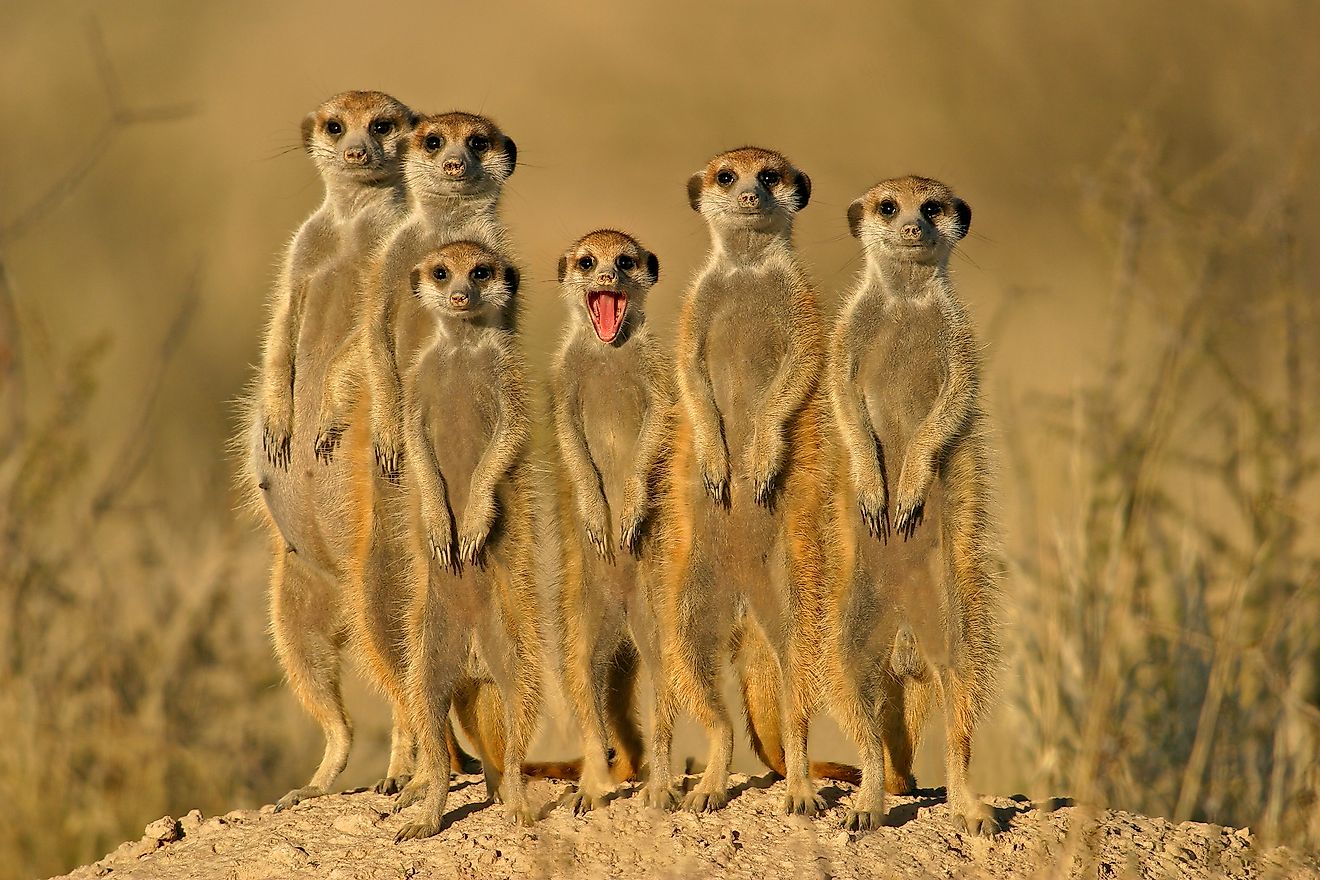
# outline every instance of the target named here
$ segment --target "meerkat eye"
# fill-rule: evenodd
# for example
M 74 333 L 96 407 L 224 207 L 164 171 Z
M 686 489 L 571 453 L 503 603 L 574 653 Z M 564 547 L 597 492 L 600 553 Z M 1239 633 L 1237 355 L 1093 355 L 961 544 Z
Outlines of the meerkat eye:
M 616 267 L 622 272 L 630 272 L 636 265 L 635 260 L 629 255 L 624 254 L 617 257 L 615 263 Z
M 893 217 L 897 212 L 898 208 L 896 202 L 892 199 L 887 198 L 880 201 L 878 205 L 878 212 L 885 217 Z
M 325 131 L 332 136 L 338 136 L 343 133 L 343 127 L 342 123 L 332 118 L 325 123 Z
M 434 152 L 439 149 L 443 144 L 443 139 L 437 135 L 433 134 L 426 136 L 423 142 L 424 148 L 429 152 Z
M 447 279 L 448 275 L 447 271 L 443 265 L 437 265 L 432 271 L 432 277 L 438 281 L 443 281 Z
M 767 188 L 772 188 L 780 182 L 781 178 L 780 173 L 774 170 L 768 169 L 758 173 L 758 180 Z
M 384 136 L 389 134 L 393 131 L 395 123 L 391 120 L 385 119 L 381 119 L 373 122 L 371 126 L 372 132 L 377 135 Z
M 595 259 L 589 255 L 580 257 L 577 261 L 577 264 L 580 270 L 586 272 L 593 269 L 595 265 Z
M 718 172 L 716 176 L 716 180 L 719 185 L 726 188 L 734 182 L 735 176 L 732 171 L 726 169 Z
M 470 273 L 470 278 L 476 281 L 486 281 L 492 277 L 493 271 L 491 267 L 483 264 L 473 268 Z
M 938 202 L 932 200 L 924 203 L 921 207 L 921 213 L 929 220 L 933 221 L 943 213 L 943 206 Z
M 472 135 L 467 142 L 469 148 L 475 153 L 480 154 L 486 152 L 490 146 L 490 142 L 488 138 L 482 135 Z

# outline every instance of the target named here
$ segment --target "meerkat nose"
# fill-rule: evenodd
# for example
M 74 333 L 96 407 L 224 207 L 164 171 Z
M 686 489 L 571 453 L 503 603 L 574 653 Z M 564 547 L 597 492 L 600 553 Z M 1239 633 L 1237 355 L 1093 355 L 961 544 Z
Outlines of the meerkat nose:
M 442 166 L 442 170 L 447 176 L 454 177 L 460 177 L 466 172 L 466 164 L 462 159 L 454 158 L 443 160 Z
M 901 235 L 905 240 L 912 241 L 918 241 L 922 236 L 921 230 L 918 224 L 914 223 L 907 223 L 901 229 Z
M 345 162 L 349 164 L 358 165 L 366 164 L 367 158 L 367 150 L 363 147 L 352 147 L 345 150 L 343 154 Z
M 754 192 L 744 192 L 739 194 L 738 199 L 739 206 L 743 207 L 754 208 L 759 207 L 760 201 L 759 195 Z

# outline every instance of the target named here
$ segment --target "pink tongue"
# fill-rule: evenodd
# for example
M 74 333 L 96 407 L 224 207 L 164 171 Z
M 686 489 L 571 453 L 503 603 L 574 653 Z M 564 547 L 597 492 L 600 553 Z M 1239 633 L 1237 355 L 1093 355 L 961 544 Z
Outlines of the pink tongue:
M 620 322 L 619 307 L 620 296 L 610 293 L 601 293 L 593 295 L 594 303 L 593 316 L 598 334 L 603 341 L 609 342 L 613 340 L 617 334 Z

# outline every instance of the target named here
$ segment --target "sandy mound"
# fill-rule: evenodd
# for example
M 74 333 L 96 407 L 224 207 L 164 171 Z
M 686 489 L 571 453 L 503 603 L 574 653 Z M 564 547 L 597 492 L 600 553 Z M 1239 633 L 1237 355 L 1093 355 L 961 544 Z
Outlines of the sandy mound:
M 482 780 L 460 776 L 450 799 L 450 825 L 433 839 L 396 845 L 392 838 L 404 819 L 391 813 L 390 798 L 364 792 L 322 798 L 276 815 L 270 806 L 204 819 L 195 811 L 179 821 L 168 816 L 148 826 L 143 840 L 125 844 L 95 864 L 76 869 L 69 878 L 313 878 L 574 877 L 790 877 L 827 878 L 1068 876 L 1073 877 L 1320 877 L 1320 858 L 1286 849 L 1261 850 L 1249 831 L 1198 823 L 1175 824 L 1116 811 L 1095 812 L 1065 804 L 1034 805 L 1022 799 L 998 798 L 993 803 L 1010 828 L 992 841 L 955 832 L 939 790 L 922 791 L 918 797 L 890 799 L 890 826 L 862 836 L 840 829 L 850 786 L 833 784 L 824 789 L 829 811 L 815 822 L 779 814 L 782 785 L 762 777 L 734 776 L 737 795 L 725 810 L 713 815 L 665 814 L 644 808 L 627 790 L 606 809 L 579 819 L 554 806 L 567 787 L 542 781 L 531 784 L 532 803 L 543 803 L 545 818 L 530 830 L 511 826 L 500 808 L 486 808 Z

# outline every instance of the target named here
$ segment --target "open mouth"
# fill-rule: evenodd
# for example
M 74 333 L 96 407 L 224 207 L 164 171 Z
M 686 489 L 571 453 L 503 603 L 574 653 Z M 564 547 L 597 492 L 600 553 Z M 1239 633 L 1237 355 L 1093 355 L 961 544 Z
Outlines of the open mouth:
M 586 303 L 596 334 L 601 341 L 607 343 L 613 342 L 620 331 L 627 308 L 627 294 L 621 291 L 595 290 L 587 292 Z

